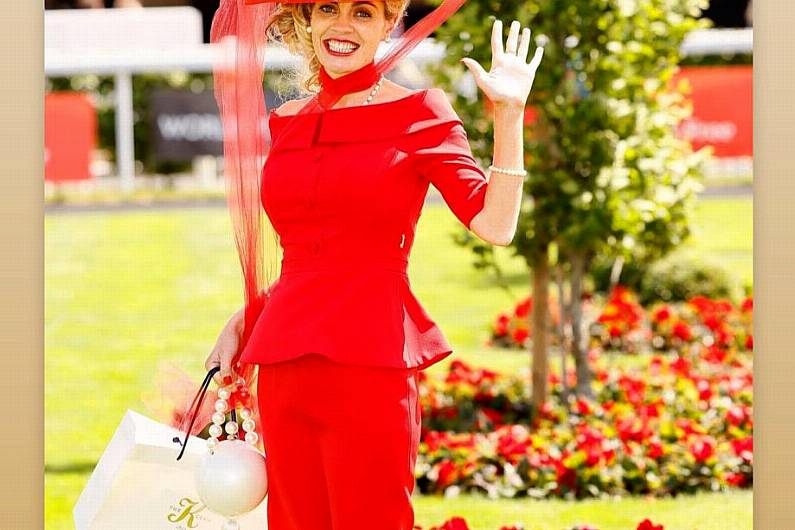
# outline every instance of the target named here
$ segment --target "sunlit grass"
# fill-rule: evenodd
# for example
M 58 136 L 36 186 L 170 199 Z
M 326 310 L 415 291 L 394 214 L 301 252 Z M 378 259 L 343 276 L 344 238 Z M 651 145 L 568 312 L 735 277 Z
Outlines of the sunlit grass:
M 150 388 L 153 371 L 159 360 L 173 360 L 200 381 L 204 360 L 226 319 L 240 306 L 241 278 L 226 209 L 220 208 L 173 210 L 143 210 L 115 213 L 49 215 L 45 221 L 45 389 L 46 527 L 50 530 L 73 529 L 71 508 L 127 408 L 146 412 L 139 396 Z M 409 273 L 414 291 L 456 349 L 455 354 L 430 370 L 438 374 L 453 356 L 510 373 L 529 364 L 526 354 L 484 349 L 490 319 L 528 293 L 529 275 L 520 258 L 509 258 L 507 249 L 497 249 L 511 280 L 511 292 L 505 292 L 472 268 L 470 254 L 454 246 L 447 234 L 455 229 L 457 221 L 445 206 L 427 206 L 421 218 Z M 519 503 L 508 501 L 420 499 L 416 500 L 420 522 L 438 524 L 445 515 L 459 512 L 470 517 L 476 528 L 495 528 L 521 514 L 528 529 L 562 529 L 564 521 L 604 521 L 599 529 L 625 528 L 620 512 L 627 512 L 628 521 L 639 520 L 631 514 L 649 513 L 640 500 L 593 504 Z M 686 250 L 723 262 L 728 270 L 746 281 L 752 277 L 751 199 L 701 201 L 697 210 L 697 234 Z M 666 511 L 672 528 L 727 529 L 751 527 L 690 525 L 685 515 L 727 514 L 728 525 L 750 520 L 751 494 L 698 496 L 674 501 Z

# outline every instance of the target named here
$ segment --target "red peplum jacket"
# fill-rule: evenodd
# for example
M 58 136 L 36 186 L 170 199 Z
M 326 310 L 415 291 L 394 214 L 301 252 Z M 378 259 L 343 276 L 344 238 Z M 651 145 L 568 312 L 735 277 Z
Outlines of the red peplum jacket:
M 262 203 L 283 248 L 280 275 L 267 292 L 267 300 L 241 356 L 241 362 L 263 364 L 278 362 L 316 352 L 340 363 L 370 366 L 426 368 L 453 352 L 443 334 L 412 293 L 407 269 L 416 227 L 430 182 L 437 188 L 454 214 L 467 227 L 483 206 L 488 181 L 473 158 L 463 125 L 442 90 L 429 88 L 390 102 L 334 109 L 294 117 L 270 113 L 269 126 L 274 145 L 262 170 Z M 280 132 L 293 119 L 300 120 L 279 139 Z

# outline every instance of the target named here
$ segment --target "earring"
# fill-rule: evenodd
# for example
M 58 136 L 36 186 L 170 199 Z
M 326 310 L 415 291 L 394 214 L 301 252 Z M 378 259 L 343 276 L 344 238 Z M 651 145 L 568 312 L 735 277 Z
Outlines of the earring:
M 310 25 L 309 27 L 307 24 L 306 28 L 306 32 L 309 34 L 313 33 L 312 32 L 312 29 Z
M 388 34 L 384 40 L 384 42 L 388 42 L 387 43 L 391 41 L 391 38 Z

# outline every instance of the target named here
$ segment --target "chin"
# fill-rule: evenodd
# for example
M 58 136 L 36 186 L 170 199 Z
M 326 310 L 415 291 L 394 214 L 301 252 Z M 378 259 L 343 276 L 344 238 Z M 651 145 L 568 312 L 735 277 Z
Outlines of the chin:
M 341 76 L 359 69 L 366 65 L 367 62 L 360 60 L 339 60 L 339 58 L 333 58 L 321 62 L 322 65 L 327 72 L 331 75 Z

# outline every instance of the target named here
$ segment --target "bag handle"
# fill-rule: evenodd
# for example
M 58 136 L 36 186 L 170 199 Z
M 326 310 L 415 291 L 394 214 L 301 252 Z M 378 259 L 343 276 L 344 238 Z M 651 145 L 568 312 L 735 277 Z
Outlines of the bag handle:
M 191 430 L 199 411 L 201 410 L 201 406 L 213 375 L 220 371 L 220 366 L 216 366 L 209 370 L 204 380 L 196 397 L 194 397 L 193 403 L 189 410 L 192 411 L 192 417 L 186 433 L 184 442 L 180 442 L 179 437 L 174 437 L 172 441 L 181 445 L 181 450 L 176 460 L 180 460 L 183 455 L 190 437 Z

